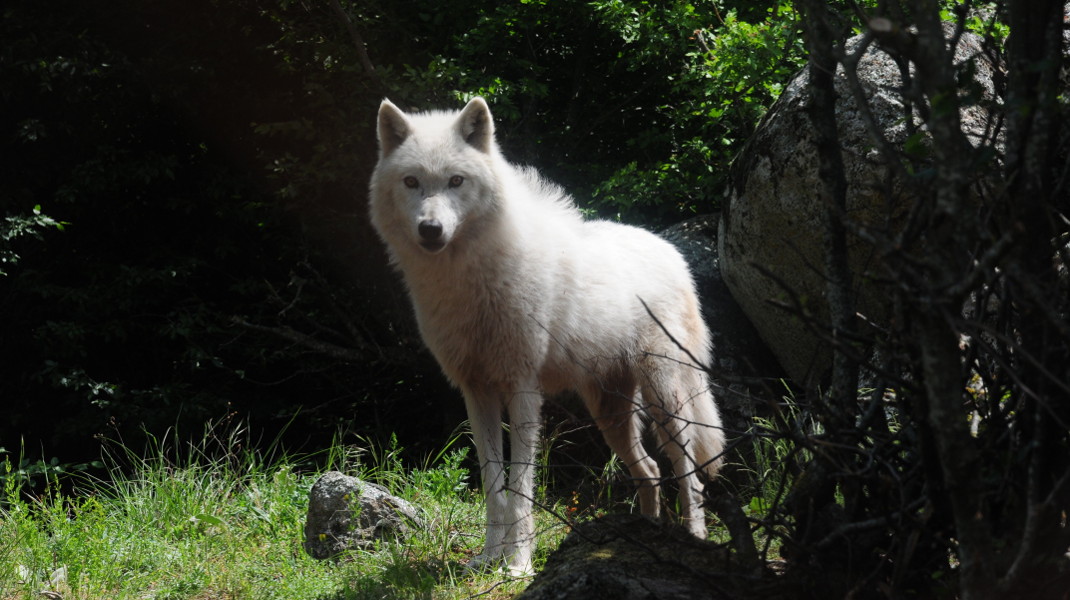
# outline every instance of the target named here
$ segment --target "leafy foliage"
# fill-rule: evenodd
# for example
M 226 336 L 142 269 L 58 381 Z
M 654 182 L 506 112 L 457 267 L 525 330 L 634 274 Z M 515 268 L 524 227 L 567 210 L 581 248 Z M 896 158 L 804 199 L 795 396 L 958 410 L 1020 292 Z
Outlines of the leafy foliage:
M 30 216 L 17 215 L 5 217 L 4 222 L 0 224 L 0 266 L 17 264 L 20 256 L 12 249 L 16 239 L 29 236 L 39 240 L 43 239 L 43 231 L 53 228 L 62 231 L 65 224 L 43 214 L 40 205 L 35 205 Z M 0 277 L 9 275 L 0 267 Z
M 795 11 L 787 2 L 770 7 L 763 20 L 753 23 L 739 18 L 736 10 L 729 10 L 717 27 L 699 25 L 691 32 L 689 48 L 676 48 L 687 60 L 676 72 L 664 71 L 669 94 L 664 94 L 658 110 L 665 125 L 661 131 L 649 131 L 630 142 L 640 148 L 656 148 L 659 142 L 667 142 L 669 152 L 653 162 L 632 161 L 605 179 L 593 192 L 599 205 L 615 208 L 620 216 L 659 212 L 677 216 L 708 211 L 719 206 L 719 194 L 726 183 L 729 164 L 771 103 L 778 97 L 782 87 L 802 63 L 803 55 Z M 694 24 L 703 23 L 690 5 L 687 14 Z M 676 23 L 679 15 L 665 15 Z

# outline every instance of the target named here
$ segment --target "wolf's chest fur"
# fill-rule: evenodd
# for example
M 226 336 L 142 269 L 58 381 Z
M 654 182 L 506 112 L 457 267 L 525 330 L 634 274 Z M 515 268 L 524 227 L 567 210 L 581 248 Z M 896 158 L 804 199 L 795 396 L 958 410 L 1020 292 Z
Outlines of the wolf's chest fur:
M 425 263 L 422 268 L 405 271 L 422 337 L 453 383 L 461 385 L 512 379 L 517 373 L 537 370 L 544 357 L 548 338 L 549 316 L 537 312 L 547 299 L 537 297 L 538 286 L 533 273 L 525 270 L 523 265 L 502 261 L 500 256 L 486 265 L 470 256 L 456 261 L 440 255 L 438 264 Z

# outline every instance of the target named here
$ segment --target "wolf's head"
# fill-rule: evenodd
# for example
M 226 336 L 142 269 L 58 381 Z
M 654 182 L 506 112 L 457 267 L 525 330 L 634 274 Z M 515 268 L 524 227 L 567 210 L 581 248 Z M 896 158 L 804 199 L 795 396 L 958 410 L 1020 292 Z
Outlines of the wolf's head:
M 461 231 L 496 211 L 499 184 L 495 174 L 495 162 L 502 160 L 494 138 L 494 127 L 490 111 L 485 101 L 479 97 L 472 99 L 460 112 L 405 113 L 387 99 L 382 102 L 378 115 L 379 161 L 372 176 L 370 210 L 372 223 L 395 257 L 417 251 L 434 254 L 443 251 Z

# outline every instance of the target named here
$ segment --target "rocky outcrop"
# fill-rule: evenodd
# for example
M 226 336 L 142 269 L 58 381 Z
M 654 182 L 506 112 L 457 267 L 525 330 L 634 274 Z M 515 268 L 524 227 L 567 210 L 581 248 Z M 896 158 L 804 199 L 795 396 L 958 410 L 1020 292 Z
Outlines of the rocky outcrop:
M 729 554 L 726 549 L 711 542 L 696 539 L 680 527 L 660 524 L 640 515 L 611 515 L 577 526 L 550 557 L 542 571 L 516 600 L 711 600 L 740 597 L 731 590 L 730 579 L 724 574 L 733 572 L 729 565 Z
M 384 487 L 333 471 L 322 475 L 311 490 L 308 513 L 306 519 L 304 548 L 309 555 L 318 559 L 331 558 L 347 550 L 366 549 L 372 546 L 379 540 L 390 540 L 407 537 L 414 527 L 422 526 L 417 510 L 405 500 L 392 496 Z
M 820 323 L 827 322 L 823 250 L 822 193 L 814 131 L 809 116 L 808 71 L 804 69 L 791 81 L 735 161 L 720 223 L 719 250 L 721 273 L 733 296 L 792 379 L 801 384 L 819 381 L 830 365 L 831 350 L 798 314 L 810 314 Z M 867 128 L 863 109 L 851 92 L 841 66 L 836 78 L 838 126 L 847 184 L 847 227 L 868 227 L 893 232 L 913 202 L 885 165 Z M 901 84 L 899 67 L 891 57 L 872 45 L 858 64 L 857 73 L 878 129 L 894 144 L 901 147 L 909 136 L 905 108 L 897 89 Z M 871 320 L 880 321 L 887 311 L 887 296 L 872 281 L 882 276 L 877 256 L 870 245 L 853 236 L 848 239 L 849 257 L 857 293 L 857 310 Z M 980 103 L 962 109 L 962 125 L 976 144 L 987 132 L 991 117 Z M 993 97 L 993 68 L 983 59 L 976 59 L 973 73 L 982 96 Z M 954 56 L 961 63 L 981 53 L 980 38 L 968 33 L 961 37 Z M 912 139 L 913 148 L 924 150 L 924 137 Z M 861 38 L 848 40 L 849 52 L 857 48 Z M 784 310 L 777 303 L 793 308 Z

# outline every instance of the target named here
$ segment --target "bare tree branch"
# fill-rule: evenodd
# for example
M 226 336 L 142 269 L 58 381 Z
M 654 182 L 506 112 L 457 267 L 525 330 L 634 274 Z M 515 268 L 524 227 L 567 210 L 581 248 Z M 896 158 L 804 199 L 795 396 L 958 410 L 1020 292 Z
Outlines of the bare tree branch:
M 241 317 L 233 316 L 231 322 L 248 330 L 266 333 L 279 337 L 335 359 L 354 364 L 372 364 L 387 363 L 404 364 L 406 357 L 396 352 L 390 352 L 378 347 L 374 353 L 364 350 L 349 348 L 326 342 L 287 326 L 267 326 L 253 323 Z
M 338 0 L 330 0 L 330 5 L 332 10 L 339 19 L 344 24 L 356 51 L 361 65 L 371 82 L 373 88 L 381 93 L 386 90 L 381 79 L 370 58 L 366 44 L 357 28 Z

